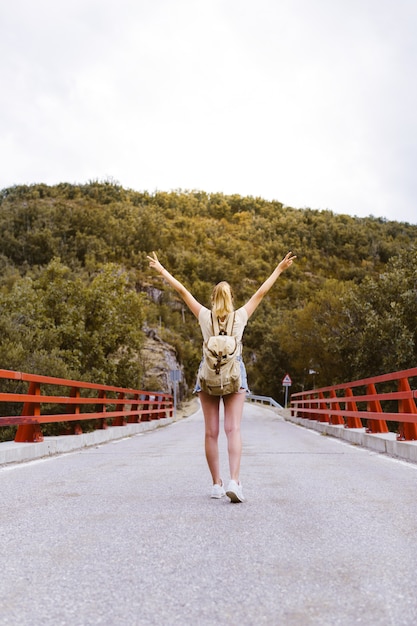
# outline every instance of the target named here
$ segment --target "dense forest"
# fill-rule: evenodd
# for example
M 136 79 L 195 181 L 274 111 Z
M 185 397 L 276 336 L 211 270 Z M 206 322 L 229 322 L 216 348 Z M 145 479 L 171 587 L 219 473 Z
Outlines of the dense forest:
M 216 282 L 226 278 L 234 289 L 236 307 L 244 304 L 289 249 L 297 255 L 296 263 L 279 280 L 251 319 L 244 336 L 244 353 L 251 390 L 283 401 L 282 378 L 287 371 L 293 380 L 292 392 L 415 366 L 417 353 L 417 226 L 373 217 L 357 218 L 325 211 L 293 208 L 259 198 L 188 191 L 146 193 L 125 189 L 113 182 L 93 182 L 83 185 L 70 184 L 17 186 L 0 191 L 0 368 L 142 388 L 144 376 L 141 352 L 145 333 L 150 330 L 175 347 L 191 389 L 202 351 L 199 325 L 170 288 L 149 269 L 146 254 L 155 249 L 163 264 L 188 287 L 201 302 L 209 306 L 211 289 Z

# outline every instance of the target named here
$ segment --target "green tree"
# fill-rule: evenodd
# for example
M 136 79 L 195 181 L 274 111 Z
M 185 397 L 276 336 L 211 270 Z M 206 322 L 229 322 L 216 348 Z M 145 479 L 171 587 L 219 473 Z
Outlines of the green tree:
M 370 376 L 413 367 L 417 356 L 417 327 L 415 322 L 417 309 L 417 248 L 415 247 L 392 260 L 387 270 L 378 277 L 370 277 L 364 280 L 354 293 L 348 294 L 346 301 L 350 314 L 351 324 L 346 333 L 346 340 L 351 346 L 349 359 L 352 367 L 352 375 L 356 377 Z
M 27 277 L 16 280 L 11 290 L 3 289 L 0 295 L 0 327 L 2 338 L 0 345 L 0 357 L 4 368 L 14 369 L 51 375 L 79 377 L 97 382 L 137 387 L 141 376 L 140 349 L 142 344 L 143 296 L 133 289 L 127 272 L 116 265 L 106 265 L 87 281 L 82 276 L 76 276 L 58 260 L 54 259 L 39 275 L 36 279 Z

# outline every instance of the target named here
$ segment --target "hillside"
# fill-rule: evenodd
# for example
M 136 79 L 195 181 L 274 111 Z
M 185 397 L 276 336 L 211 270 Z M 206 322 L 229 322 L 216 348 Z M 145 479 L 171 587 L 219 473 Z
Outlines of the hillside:
M 234 287 L 236 306 L 243 304 L 289 249 L 298 255 L 295 265 L 278 282 L 251 320 L 244 337 L 244 353 L 252 391 L 282 399 L 281 379 L 288 370 L 294 382 L 292 391 L 313 386 L 311 370 L 315 370 L 314 384 L 327 384 L 415 365 L 417 353 L 416 318 L 417 226 L 374 218 L 355 218 L 326 211 L 296 209 L 258 198 L 209 194 L 197 191 L 148 194 L 129 190 L 108 182 L 82 185 L 71 184 L 18 186 L 0 191 L 0 330 L 0 366 L 5 369 L 16 369 L 136 386 L 144 385 L 144 328 L 156 329 L 161 339 L 174 346 L 191 389 L 200 358 L 201 342 L 197 322 L 163 281 L 149 271 L 145 255 L 155 249 L 164 265 L 192 291 L 199 300 L 208 306 L 212 285 L 226 278 Z

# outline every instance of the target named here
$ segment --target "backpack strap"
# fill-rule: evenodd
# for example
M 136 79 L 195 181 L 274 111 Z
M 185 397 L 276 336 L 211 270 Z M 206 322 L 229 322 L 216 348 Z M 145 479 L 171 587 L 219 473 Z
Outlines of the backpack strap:
M 220 334 L 220 332 L 218 320 L 216 316 L 213 316 L 213 313 L 211 313 L 211 318 L 213 330 L 213 336 L 216 336 Z
M 233 315 L 234 316 L 230 315 L 229 316 L 226 329 L 226 333 L 228 336 L 232 336 L 233 330 L 233 326 L 235 318 L 235 313 L 234 311 Z

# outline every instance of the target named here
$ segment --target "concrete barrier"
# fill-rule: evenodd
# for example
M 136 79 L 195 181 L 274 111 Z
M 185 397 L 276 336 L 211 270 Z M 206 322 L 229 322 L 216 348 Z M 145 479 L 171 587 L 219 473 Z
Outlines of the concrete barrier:
M 292 416 L 289 408 L 279 412 L 284 419 L 303 427 L 317 431 L 325 435 L 339 438 L 353 445 L 361 446 L 379 453 L 417 463 L 417 441 L 398 441 L 395 433 L 379 433 L 373 434 L 367 433 L 365 428 L 358 428 L 352 429 L 346 428 L 342 425 L 332 425 L 326 422 L 320 422 L 313 420 Z
M 45 437 L 44 441 L 35 443 L 18 443 L 13 441 L 0 443 L 0 466 L 13 463 L 27 462 L 58 454 L 72 452 L 84 448 L 103 444 L 115 440 L 122 439 L 163 426 L 167 425 L 173 422 L 174 418 L 160 418 L 162 419 L 121 426 L 111 426 L 106 429 L 98 430 L 89 433 L 85 433 L 78 435 L 70 435 L 51 437 Z

